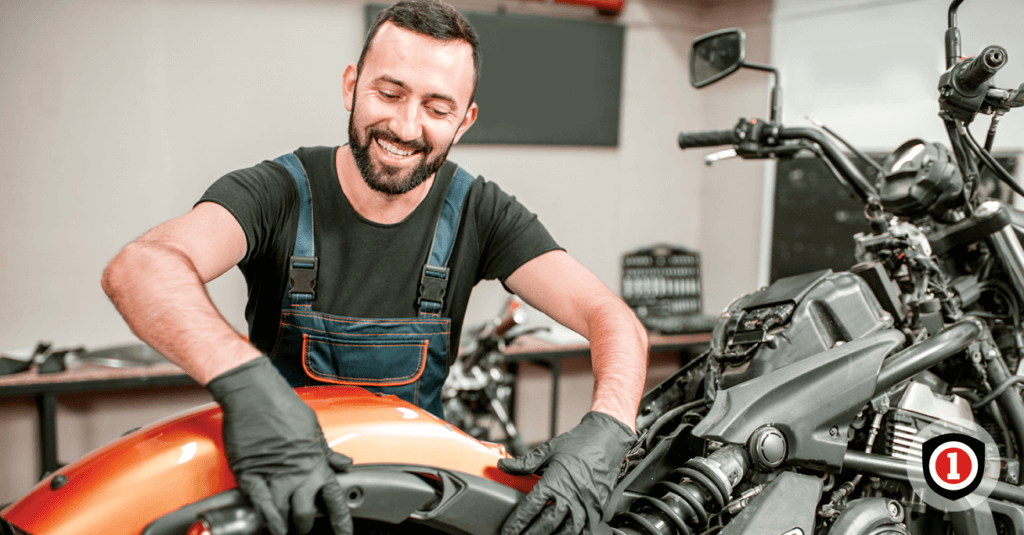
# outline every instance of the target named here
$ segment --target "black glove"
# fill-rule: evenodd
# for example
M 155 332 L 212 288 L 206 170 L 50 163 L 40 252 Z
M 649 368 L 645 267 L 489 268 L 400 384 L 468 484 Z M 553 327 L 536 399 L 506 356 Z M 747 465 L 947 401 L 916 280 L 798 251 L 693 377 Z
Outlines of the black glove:
M 567 432 L 547 441 L 527 456 L 514 459 L 500 459 L 497 466 L 504 472 L 515 475 L 524 475 L 543 471 L 543 477 L 506 520 L 501 535 L 517 535 L 525 530 L 528 535 L 546 535 L 558 530 L 559 534 L 575 535 L 586 530 L 593 530 L 601 521 L 602 514 L 618 476 L 624 458 L 637 437 L 626 425 L 609 415 L 594 411 L 585 415 L 580 424 Z
M 208 383 L 206 388 L 223 409 L 223 438 L 225 453 L 239 488 L 247 495 L 273 535 L 286 535 L 290 516 L 297 533 L 304 534 L 311 530 L 316 512 L 316 495 L 320 494 L 325 504 L 335 535 L 349 535 L 353 533 L 352 520 L 341 488 L 336 479 L 335 471 L 343 471 L 352 465 L 351 459 L 330 449 L 314 412 L 295 393 L 266 357 L 260 357 L 224 373 Z

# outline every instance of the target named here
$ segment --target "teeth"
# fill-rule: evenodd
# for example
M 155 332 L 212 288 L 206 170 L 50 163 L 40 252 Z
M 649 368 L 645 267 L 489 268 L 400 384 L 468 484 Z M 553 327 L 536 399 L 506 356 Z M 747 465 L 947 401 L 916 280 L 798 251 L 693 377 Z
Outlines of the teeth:
M 412 155 L 416 151 L 403 151 L 399 149 L 393 145 L 380 139 L 376 139 L 379 146 L 386 151 L 395 155 L 403 157 Z

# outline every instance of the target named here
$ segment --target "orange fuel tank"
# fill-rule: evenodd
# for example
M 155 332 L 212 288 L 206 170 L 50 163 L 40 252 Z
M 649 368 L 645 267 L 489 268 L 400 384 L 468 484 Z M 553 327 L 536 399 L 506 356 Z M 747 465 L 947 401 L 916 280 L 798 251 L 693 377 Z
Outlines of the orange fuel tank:
M 217 404 L 209 404 L 155 423 L 109 443 L 47 477 L 16 502 L 0 512 L 0 516 L 31 535 L 139 534 L 151 521 L 188 504 L 236 486 L 222 451 L 222 414 Z M 356 464 L 392 463 L 433 466 L 487 478 L 528 493 L 538 478 L 509 476 L 497 469 L 497 460 L 508 456 L 501 445 L 481 442 L 427 412 L 393 396 L 378 396 L 358 387 L 304 387 L 295 390 L 316 413 L 330 447 L 351 457 Z

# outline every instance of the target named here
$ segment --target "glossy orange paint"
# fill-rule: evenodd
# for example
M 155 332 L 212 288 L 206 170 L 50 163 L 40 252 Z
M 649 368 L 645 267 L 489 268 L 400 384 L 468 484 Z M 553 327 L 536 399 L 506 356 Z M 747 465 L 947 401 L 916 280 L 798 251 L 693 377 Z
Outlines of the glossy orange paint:
M 217 404 L 209 404 L 155 423 L 97 449 L 40 482 L 24 496 L 1 512 L 0 516 L 32 535 L 139 534 L 151 521 L 181 507 L 236 486 L 222 451 L 222 414 Z M 356 464 L 394 463 L 434 466 L 487 478 L 528 493 L 538 478 L 509 476 L 496 468 L 497 460 L 508 456 L 501 445 L 481 442 L 421 409 L 392 396 L 378 396 L 356 387 L 333 386 L 300 388 L 295 390 L 317 414 L 330 447 L 353 458 Z M 64 475 L 68 482 L 55 490 L 50 487 L 52 479 Z

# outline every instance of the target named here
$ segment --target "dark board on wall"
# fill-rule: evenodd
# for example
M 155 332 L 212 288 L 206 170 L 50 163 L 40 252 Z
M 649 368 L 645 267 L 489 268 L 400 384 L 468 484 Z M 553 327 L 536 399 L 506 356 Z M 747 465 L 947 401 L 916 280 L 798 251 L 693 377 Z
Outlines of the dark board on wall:
M 773 221 L 770 278 L 772 282 L 785 277 L 825 269 L 842 272 L 855 264 L 853 235 L 858 232 L 869 232 L 869 224 L 864 215 L 863 201 L 849 197 L 819 158 L 800 157 L 777 162 Z M 1009 189 L 995 178 L 991 171 L 984 169 L 981 176 L 983 192 L 990 191 L 992 197 L 1009 200 Z M 1015 153 L 995 153 L 996 160 L 1015 176 L 1019 156 Z M 862 173 L 873 179 L 874 175 L 862 161 L 853 160 Z M 886 154 L 869 154 L 878 161 L 884 160 Z
M 503 13 L 462 12 L 479 37 L 482 65 L 476 98 L 480 110 L 477 121 L 459 143 L 606 146 L 618 146 L 624 27 L 617 24 Z M 366 10 L 367 28 L 385 4 L 368 4 Z

